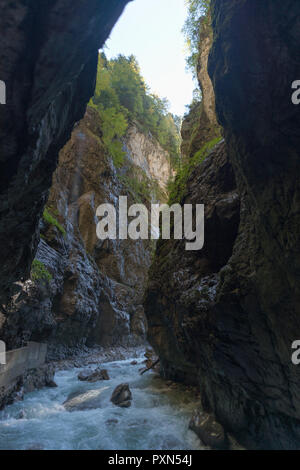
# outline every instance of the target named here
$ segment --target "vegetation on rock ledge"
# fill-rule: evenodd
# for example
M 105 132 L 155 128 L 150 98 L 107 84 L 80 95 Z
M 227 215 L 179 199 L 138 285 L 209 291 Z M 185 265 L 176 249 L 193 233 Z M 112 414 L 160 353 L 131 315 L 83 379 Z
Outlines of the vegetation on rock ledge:
M 36 259 L 35 259 L 32 264 L 31 273 L 31 277 L 32 281 L 37 282 L 43 282 L 47 284 L 52 280 L 52 276 L 50 272 L 46 269 L 45 265 L 40 261 Z
M 183 28 L 183 32 L 185 36 L 186 40 L 187 48 L 189 52 L 189 56 L 187 58 L 187 66 L 190 71 L 196 76 L 197 65 L 198 61 L 199 49 L 199 45 L 201 25 L 200 19 L 202 18 L 202 21 L 209 21 L 210 15 L 210 8 L 211 0 L 186 0 L 188 11 L 188 16 L 186 20 Z
M 187 181 L 193 170 L 197 165 L 201 164 L 215 146 L 220 140 L 220 136 L 208 142 L 185 164 L 180 168 L 174 181 L 169 184 L 169 204 L 180 203 L 183 197 L 187 187 Z
M 156 138 L 162 147 L 169 152 L 172 167 L 177 168 L 180 163 L 180 147 L 181 139 L 180 134 L 181 118 L 170 113 L 168 100 L 160 98 L 156 95 L 151 93 L 141 74 L 139 66 L 134 56 L 127 57 L 120 55 L 114 59 L 108 60 L 103 52 L 99 57 L 97 82 L 94 96 L 88 104 L 99 112 L 102 122 L 103 141 L 114 161 L 115 166 L 119 167 L 123 165 L 125 153 L 123 149 L 121 138 L 125 135 L 129 122 L 134 122 L 142 132 L 146 133 Z
M 66 233 L 66 232 L 64 228 L 58 221 L 49 211 L 47 208 L 45 208 L 43 214 L 43 218 L 46 223 L 50 225 L 55 226 L 65 237 Z

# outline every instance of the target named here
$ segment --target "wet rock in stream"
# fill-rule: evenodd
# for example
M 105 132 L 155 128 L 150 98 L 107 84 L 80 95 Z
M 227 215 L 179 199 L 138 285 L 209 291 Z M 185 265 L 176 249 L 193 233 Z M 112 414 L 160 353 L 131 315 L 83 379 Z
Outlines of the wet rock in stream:
M 114 391 L 111 398 L 112 403 L 116 405 L 117 406 L 126 408 L 131 406 L 132 396 L 129 386 L 126 382 L 125 384 L 120 384 Z
M 86 392 L 82 393 L 76 393 L 70 394 L 67 400 L 63 404 L 66 410 L 70 412 L 79 411 L 90 410 L 100 408 L 104 406 L 105 400 L 105 396 L 104 392 L 110 387 L 105 387 L 95 390 L 90 390 Z
M 212 415 L 199 410 L 196 410 L 190 422 L 189 427 L 191 430 L 195 432 L 204 444 L 213 448 L 222 450 L 227 449 L 228 445 L 227 438 L 222 425 L 217 422 Z
M 79 381 L 83 381 L 93 383 L 99 381 L 106 380 L 110 380 L 110 378 L 106 369 L 102 369 L 98 368 L 97 369 L 92 371 L 87 369 L 79 373 L 78 378 Z

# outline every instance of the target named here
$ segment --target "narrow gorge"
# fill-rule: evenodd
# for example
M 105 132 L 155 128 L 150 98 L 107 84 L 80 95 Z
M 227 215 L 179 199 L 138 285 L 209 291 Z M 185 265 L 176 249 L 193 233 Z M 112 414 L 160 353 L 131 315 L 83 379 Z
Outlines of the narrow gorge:
M 3 0 L 0 23 L 4 38 L 0 47 L 0 78 L 6 85 L 6 104 L 0 105 L 0 342 L 6 346 L 7 364 L 0 362 L 0 449 L 77 450 L 198 450 L 209 449 L 292 450 L 300 448 L 299 366 L 292 358 L 295 349 L 300 347 L 300 309 L 299 299 L 300 253 L 299 184 L 300 114 L 292 97 L 295 81 L 300 80 L 300 4 L 294 0 L 188 0 L 184 30 L 191 53 L 187 63 L 194 71 L 197 88 L 183 118 L 170 110 L 167 100 L 152 91 L 143 78 L 143 71 L 134 55 L 111 55 L 108 38 L 127 5 L 128 11 L 138 1 L 114 0 L 55 0 L 42 2 Z M 114 206 L 119 217 L 119 200 L 125 196 L 129 204 L 147 208 L 162 204 L 177 207 L 204 205 L 204 247 L 200 250 L 186 250 L 187 236 L 163 236 L 152 236 L 123 239 L 116 237 L 99 238 L 97 208 L 103 204 Z M 170 219 L 175 234 L 176 216 Z M 192 227 L 199 224 L 194 213 Z
M 140 240 L 98 240 L 96 233 L 96 208 L 103 202 L 114 204 L 119 196 L 127 196 L 131 203 L 142 200 L 147 204 L 158 198 L 166 199 L 166 187 L 172 173 L 169 155 L 154 138 L 139 131 L 135 124 L 130 125 L 124 138 L 125 160 L 121 168 L 116 167 L 101 140 L 101 120 L 97 111 L 89 107 L 84 117 L 76 126 L 69 141 L 60 153 L 58 167 L 53 176 L 53 181 L 40 226 L 41 238 L 31 272 L 31 279 L 20 285 L 22 290 L 12 301 L 7 309 L 1 336 L 10 349 L 21 347 L 28 341 L 47 342 L 49 357 L 55 359 L 70 355 L 82 346 L 92 346 L 96 344 L 105 346 L 142 344 L 146 336 L 146 320 L 142 303 L 148 272 L 154 252 L 153 242 Z

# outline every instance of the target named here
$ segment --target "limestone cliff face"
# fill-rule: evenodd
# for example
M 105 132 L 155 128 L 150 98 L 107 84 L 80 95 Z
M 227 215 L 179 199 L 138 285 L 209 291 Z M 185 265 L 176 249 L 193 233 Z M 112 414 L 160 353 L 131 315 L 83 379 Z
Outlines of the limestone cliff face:
M 300 119 L 299 110 L 291 103 L 291 84 L 299 74 L 299 27 L 300 5 L 293 1 L 236 0 L 232 1 L 214 0 L 212 8 L 214 39 L 209 66 L 215 92 L 218 118 L 224 128 L 227 151 L 223 152 L 222 143 L 190 177 L 186 199 L 182 201 L 206 202 L 206 240 L 204 249 L 200 253 L 188 254 L 180 242 L 160 242 L 151 274 L 145 307 L 149 323 L 149 338 L 161 357 L 163 374 L 199 384 L 205 409 L 214 413 L 218 420 L 248 448 L 299 449 L 300 432 L 299 369 L 291 361 L 291 345 L 300 330 L 299 291 L 300 241 L 299 206 L 299 179 Z
M 142 301 L 154 247 L 152 241 L 113 240 L 99 241 L 96 235 L 96 208 L 103 203 L 112 203 L 117 209 L 119 196 L 128 196 L 128 204 L 135 203 L 135 193 L 136 188 L 128 186 L 135 171 L 149 183 L 153 184 L 156 165 L 167 168 L 165 178 L 160 172 L 158 185 L 163 193 L 170 171 L 169 156 L 152 137 L 144 136 L 131 126 L 124 140 L 124 147 L 127 151 L 125 163 L 120 170 L 116 168 L 101 142 L 101 119 L 95 110 L 88 108 L 85 118 L 75 127 L 71 139 L 60 153 L 58 168 L 54 174 L 50 195 L 47 202 L 47 210 L 61 225 L 61 229 L 44 219 L 41 224 L 41 239 L 36 257 L 52 275 L 50 283 L 28 280 L 22 287 L 22 293 L 14 298 L 10 308 L 8 318 L 1 332 L 10 347 L 19 346 L 29 340 L 46 341 L 49 346 L 50 356 L 55 357 L 74 352 L 74 348 L 99 344 L 105 346 L 120 344 L 137 344 L 144 341 L 147 326 Z M 143 152 L 134 150 L 138 141 L 143 143 Z M 149 204 L 150 191 L 143 202 Z
M 126 138 L 126 145 L 129 156 L 133 164 L 140 167 L 145 173 L 148 178 L 156 180 L 161 188 L 166 191 L 166 187 L 168 182 L 174 175 L 170 162 L 170 156 L 168 152 L 162 148 L 158 141 L 149 133 L 147 135 L 139 130 L 137 125 L 131 124 L 128 130 Z
M 182 126 L 182 147 L 181 149 L 183 158 L 187 160 L 193 156 L 203 145 L 221 135 L 221 128 L 217 121 L 215 109 L 215 97 L 212 83 L 208 73 L 208 59 L 213 40 L 213 32 L 211 26 L 211 20 L 209 14 L 207 17 L 203 17 L 200 22 L 200 31 L 199 52 L 197 68 L 197 75 L 202 97 L 201 102 L 195 104 L 190 111 L 184 118 Z
M 0 79 L 6 83 L 7 104 L 0 107 L 0 260 L 1 267 L 0 284 L 0 304 L 4 304 L 16 287 L 13 283 L 29 275 L 30 267 L 35 254 L 39 238 L 38 225 L 51 183 L 52 174 L 56 167 L 58 153 L 70 136 L 74 123 L 83 117 L 87 103 L 94 91 L 97 63 L 98 51 L 109 35 L 112 28 L 125 7 L 127 0 L 46 0 L 42 2 L 31 0 L 24 2 L 20 0 L 2 0 L 1 5 L 1 14 L 0 25 L 2 36 L 0 48 Z

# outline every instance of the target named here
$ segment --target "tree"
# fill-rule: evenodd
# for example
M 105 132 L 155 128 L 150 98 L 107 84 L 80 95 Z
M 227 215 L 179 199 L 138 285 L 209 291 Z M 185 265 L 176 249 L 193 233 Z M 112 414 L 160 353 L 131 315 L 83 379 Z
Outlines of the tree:
M 141 130 L 154 136 L 164 148 L 170 152 L 172 165 L 176 166 L 180 156 L 180 138 L 179 117 L 175 123 L 173 115 L 169 113 L 169 104 L 168 100 L 151 93 L 142 76 L 136 57 L 120 55 L 114 59 L 108 60 L 102 52 L 99 56 L 97 82 L 94 96 L 90 102 L 90 106 L 94 107 L 99 113 L 102 120 L 103 142 L 113 158 L 116 165 L 121 166 L 125 154 L 122 149 L 121 137 L 125 135 L 129 121 L 135 122 Z
M 211 0 L 185 0 L 188 8 L 188 16 L 186 20 L 183 28 L 183 32 L 185 36 L 186 40 L 186 44 L 188 49 L 187 66 L 192 72 L 195 77 L 196 72 L 198 57 L 198 50 L 200 34 L 200 21 L 201 17 L 208 17 L 210 9 Z

